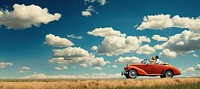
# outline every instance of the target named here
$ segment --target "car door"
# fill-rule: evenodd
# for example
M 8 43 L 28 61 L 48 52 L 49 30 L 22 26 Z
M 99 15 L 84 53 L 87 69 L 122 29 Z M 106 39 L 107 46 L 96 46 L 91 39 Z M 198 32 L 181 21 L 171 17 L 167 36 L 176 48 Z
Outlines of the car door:
M 154 74 L 154 69 L 155 69 L 153 65 L 151 64 L 145 64 L 139 67 L 146 72 L 148 74 Z
M 154 72 L 153 70 L 154 74 L 161 74 L 163 70 L 163 65 L 161 64 L 154 64 Z

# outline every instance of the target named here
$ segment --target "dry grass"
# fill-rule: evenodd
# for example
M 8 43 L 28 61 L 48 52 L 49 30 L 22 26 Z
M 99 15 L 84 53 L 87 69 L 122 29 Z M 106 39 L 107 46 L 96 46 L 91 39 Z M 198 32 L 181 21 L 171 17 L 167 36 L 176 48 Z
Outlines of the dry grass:
M 146 87 L 165 86 L 169 86 L 187 84 L 195 84 L 200 83 L 200 78 L 179 78 L 165 79 L 161 79 L 157 78 L 159 79 L 107 79 L 81 80 L 30 80 L 0 80 L 0 89 L 87 89 L 85 88 L 93 89 L 112 88 L 119 88 L 136 87 Z

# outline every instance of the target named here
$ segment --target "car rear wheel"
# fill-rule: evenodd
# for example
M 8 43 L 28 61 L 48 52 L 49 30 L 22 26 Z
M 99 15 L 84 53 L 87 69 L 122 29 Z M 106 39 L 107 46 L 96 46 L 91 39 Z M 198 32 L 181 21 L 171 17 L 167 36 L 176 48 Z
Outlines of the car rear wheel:
M 168 69 L 165 73 L 166 78 L 172 78 L 173 76 L 173 71 L 169 70 Z
M 128 73 L 128 76 L 126 77 L 135 78 L 136 78 L 138 74 L 137 75 L 137 71 L 132 69 L 132 71 L 131 69 Z

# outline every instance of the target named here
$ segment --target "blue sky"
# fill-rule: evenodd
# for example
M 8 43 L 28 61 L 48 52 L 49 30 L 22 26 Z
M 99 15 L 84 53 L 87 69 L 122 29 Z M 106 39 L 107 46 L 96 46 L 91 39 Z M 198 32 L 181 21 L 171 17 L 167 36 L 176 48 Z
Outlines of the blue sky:
M 124 66 L 127 62 L 139 63 L 137 62 L 146 58 L 151 58 L 152 56 L 159 55 L 161 61 L 171 64 L 182 70 L 182 76 L 198 76 L 200 73 L 200 62 L 199 58 L 200 54 L 200 30 L 199 5 L 197 0 L 192 1 L 188 0 L 164 1 L 156 0 L 152 1 L 146 0 L 133 0 L 129 1 L 117 0 L 69 0 L 65 1 L 61 0 L 56 1 L 38 0 L 29 0 L 28 2 L 25 0 L 9 0 L 7 1 L 1 1 L 0 6 L 1 9 L 0 14 L 0 71 L 0 78 L 35 78 L 43 76 L 50 78 L 57 76 L 62 78 L 61 74 L 66 78 L 74 77 L 74 75 L 86 77 L 90 74 L 95 77 L 106 77 L 104 76 L 118 77 Z M 154 46 L 158 44 L 161 48 L 159 49 Z

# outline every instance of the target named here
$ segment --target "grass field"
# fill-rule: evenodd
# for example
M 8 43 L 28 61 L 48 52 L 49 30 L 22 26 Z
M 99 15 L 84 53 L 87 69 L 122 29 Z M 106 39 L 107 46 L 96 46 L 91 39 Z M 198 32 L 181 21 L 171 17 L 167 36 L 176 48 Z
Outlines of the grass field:
M 32 79 L 26 80 L 11 80 L 3 79 L 5 80 L 0 80 L 0 89 L 200 89 L 200 78 L 178 78 L 166 79 L 156 78 L 149 79 L 140 78 L 136 79 L 79 79 L 81 80 L 76 79 L 72 79 L 54 80 L 50 79 L 40 80 L 30 80 Z

